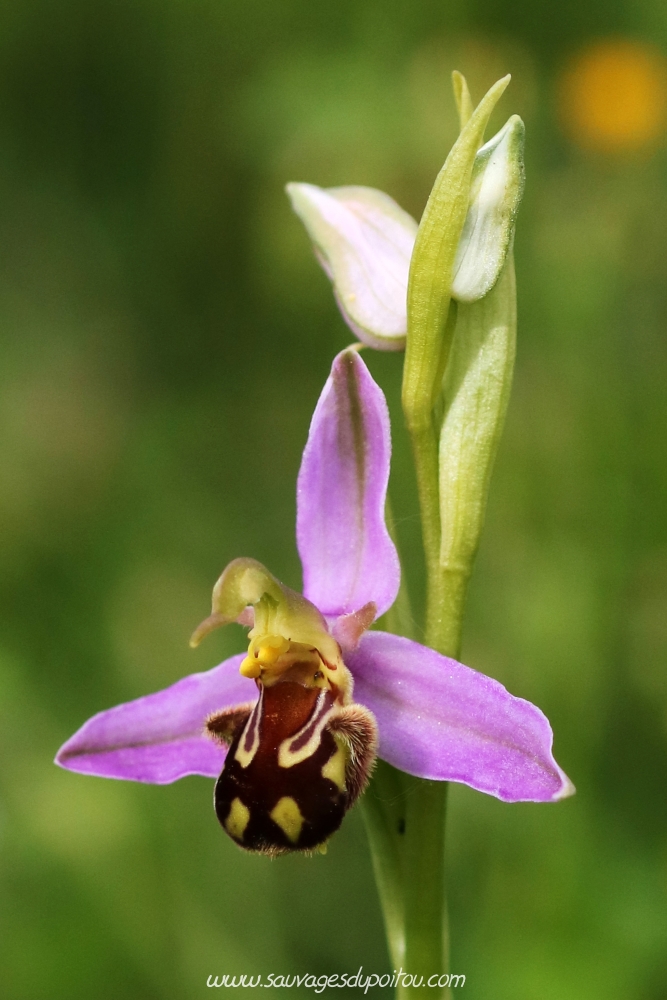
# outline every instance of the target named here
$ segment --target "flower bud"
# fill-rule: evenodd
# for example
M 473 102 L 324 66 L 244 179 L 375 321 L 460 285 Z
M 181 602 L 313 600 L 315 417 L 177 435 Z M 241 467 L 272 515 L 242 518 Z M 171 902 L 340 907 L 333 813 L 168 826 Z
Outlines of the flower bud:
M 405 345 L 407 326 L 407 290 L 411 262 L 417 276 L 413 278 L 413 307 L 419 312 L 419 297 L 440 302 L 440 310 L 445 316 L 450 297 L 469 303 L 487 294 L 499 276 L 510 244 L 514 221 L 523 188 L 523 122 L 514 115 L 497 135 L 477 151 L 490 112 L 507 84 L 508 77 L 496 84 L 474 112 L 464 77 L 454 73 L 454 86 L 463 132 L 441 172 L 419 228 L 422 233 L 414 261 L 413 256 L 418 224 L 385 193 L 371 188 L 355 186 L 323 189 L 311 184 L 290 183 L 286 189 L 294 209 L 310 235 L 318 259 L 333 284 L 334 295 L 347 324 L 363 343 L 380 350 L 401 350 Z M 433 266 L 426 275 L 422 261 L 433 257 Z M 431 294 L 438 287 L 438 298 Z

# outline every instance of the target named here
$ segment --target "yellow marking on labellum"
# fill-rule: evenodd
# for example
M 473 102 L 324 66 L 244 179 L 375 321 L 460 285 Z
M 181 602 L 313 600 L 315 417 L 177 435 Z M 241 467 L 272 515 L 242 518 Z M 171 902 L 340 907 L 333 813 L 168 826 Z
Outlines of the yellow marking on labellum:
M 341 792 L 345 790 L 346 753 L 340 744 L 336 739 L 337 747 L 335 752 L 324 765 L 321 770 L 322 777 L 331 781 L 338 787 Z
M 293 843 L 297 843 L 300 835 L 304 820 L 298 805 L 293 797 L 283 796 L 278 802 L 270 814 L 270 818 L 281 828 L 288 839 Z
M 263 710 L 263 689 L 258 701 L 248 719 L 239 740 L 234 757 L 243 768 L 248 767 L 258 751 L 260 743 L 260 729 Z
M 315 753 L 320 745 L 322 732 L 334 709 L 334 705 L 327 697 L 327 691 L 322 691 L 318 698 L 314 709 L 309 719 L 299 732 L 283 741 L 279 746 L 278 757 L 278 765 L 283 768 L 289 768 L 307 759 Z
M 229 835 L 236 840 L 242 840 L 246 828 L 250 819 L 250 811 L 246 805 L 237 797 L 232 801 L 229 813 L 224 822 L 224 826 Z

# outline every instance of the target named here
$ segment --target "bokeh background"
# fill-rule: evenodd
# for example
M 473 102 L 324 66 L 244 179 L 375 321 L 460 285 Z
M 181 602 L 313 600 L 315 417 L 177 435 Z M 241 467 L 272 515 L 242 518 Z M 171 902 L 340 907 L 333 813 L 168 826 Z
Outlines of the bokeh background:
M 387 191 L 418 218 L 456 130 L 449 71 L 466 72 L 475 97 L 507 70 L 514 78 L 492 125 L 518 111 L 527 123 L 527 185 L 517 236 L 520 338 L 515 387 L 491 495 L 487 528 L 471 590 L 463 658 L 545 709 L 555 728 L 557 758 L 579 787 L 575 798 L 556 806 L 508 805 L 454 785 L 449 814 L 448 861 L 454 971 L 467 974 L 466 995 L 479 1000 L 664 1000 L 667 993 L 667 543 L 665 447 L 667 383 L 667 164 L 665 153 L 667 10 L 659 0 L 530 2 L 402 0 L 186 0 L 19 0 L 0 11 L 0 992 L 5 1000 L 182 1000 L 204 996 L 209 973 L 387 972 L 389 965 L 360 813 L 351 814 L 325 857 L 266 860 L 243 856 L 220 831 L 211 808 L 212 782 L 196 777 L 160 789 L 81 777 L 52 767 L 54 751 L 91 713 L 166 685 L 243 648 L 241 629 L 222 630 L 192 653 L 186 639 L 208 608 L 211 585 L 229 558 L 254 555 L 294 587 L 301 581 L 293 537 L 295 479 L 311 413 L 333 356 L 351 340 L 282 188 L 287 181 L 371 185 Z M 395 459 L 392 488 L 403 557 L 416 604 L 420 598 L 421 562 L 416 504 L 398 403 L 401 355 L 366 355 L 394 410 Z

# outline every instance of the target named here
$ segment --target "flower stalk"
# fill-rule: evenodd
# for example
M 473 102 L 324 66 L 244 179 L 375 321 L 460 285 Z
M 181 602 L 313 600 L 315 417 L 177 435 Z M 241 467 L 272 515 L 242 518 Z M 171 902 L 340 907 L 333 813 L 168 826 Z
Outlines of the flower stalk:
M 515 357 L 516 299 L 512 250 L 514 216 L 523 187 L 522 122 L 514 117 L 489 145 L 479 152 L 488 118 L 510 79 L 499 80 L 474 111 L 465 79 L 454 73 L 453 81 L 462 131 L 436 182 L 417 234 L 410 269 L 407 305 L 407 339 L 402 401 L 407 428 L 411 437 L 420 503 L 427 581 L 425 644 L 447 656 L 459 656 L 467 588 L 482 529 L 491 473 L 507 406 Z M 393 961 L 419 977 L 448 971 L 449 954 L 444 862 L 444 838 L 447 784 L 389 772 L 385 766 L 374 782 L 365 808 Z M 416 996 L 419 986 L 399 984 L 398 1000 Z

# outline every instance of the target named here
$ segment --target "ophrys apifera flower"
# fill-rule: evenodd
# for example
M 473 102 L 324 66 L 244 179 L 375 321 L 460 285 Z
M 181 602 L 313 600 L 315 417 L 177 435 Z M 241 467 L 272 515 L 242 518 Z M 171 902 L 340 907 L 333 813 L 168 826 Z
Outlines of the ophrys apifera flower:
M 552 735 L 548 721 L 537 707 L 508 693 L 501 684 L 412 640 L 369 628 L 396 600 L 401 569 L 384 517 L 390 458 L 390 428 L 385 398 L 355 348 L 338 354 L 313 416 L 297 484 L 297 543 L 303 567 L 303 595 L 289 588 L 253 559 L 234 559 L 214 587 L 211 615 L 194 631 L 194 644 L 215 627 L 235 620 L 251 626 L 248 650 L 203 673 L 190 675 L 166 689 L 102 712 L 89 720 L 60 750 L 55 761 L 65 768 L 87 774 L 162 784 L 192 774 L 216 777 L 215 806 L 221 825 L 241 847 L 270 854 L 324 846 L 364 787 L 377 754 L 399 769 L 424 778 L 462 782 L 506 801 L 552 801 L 570 794 L 572 786 L 551 755 Z

